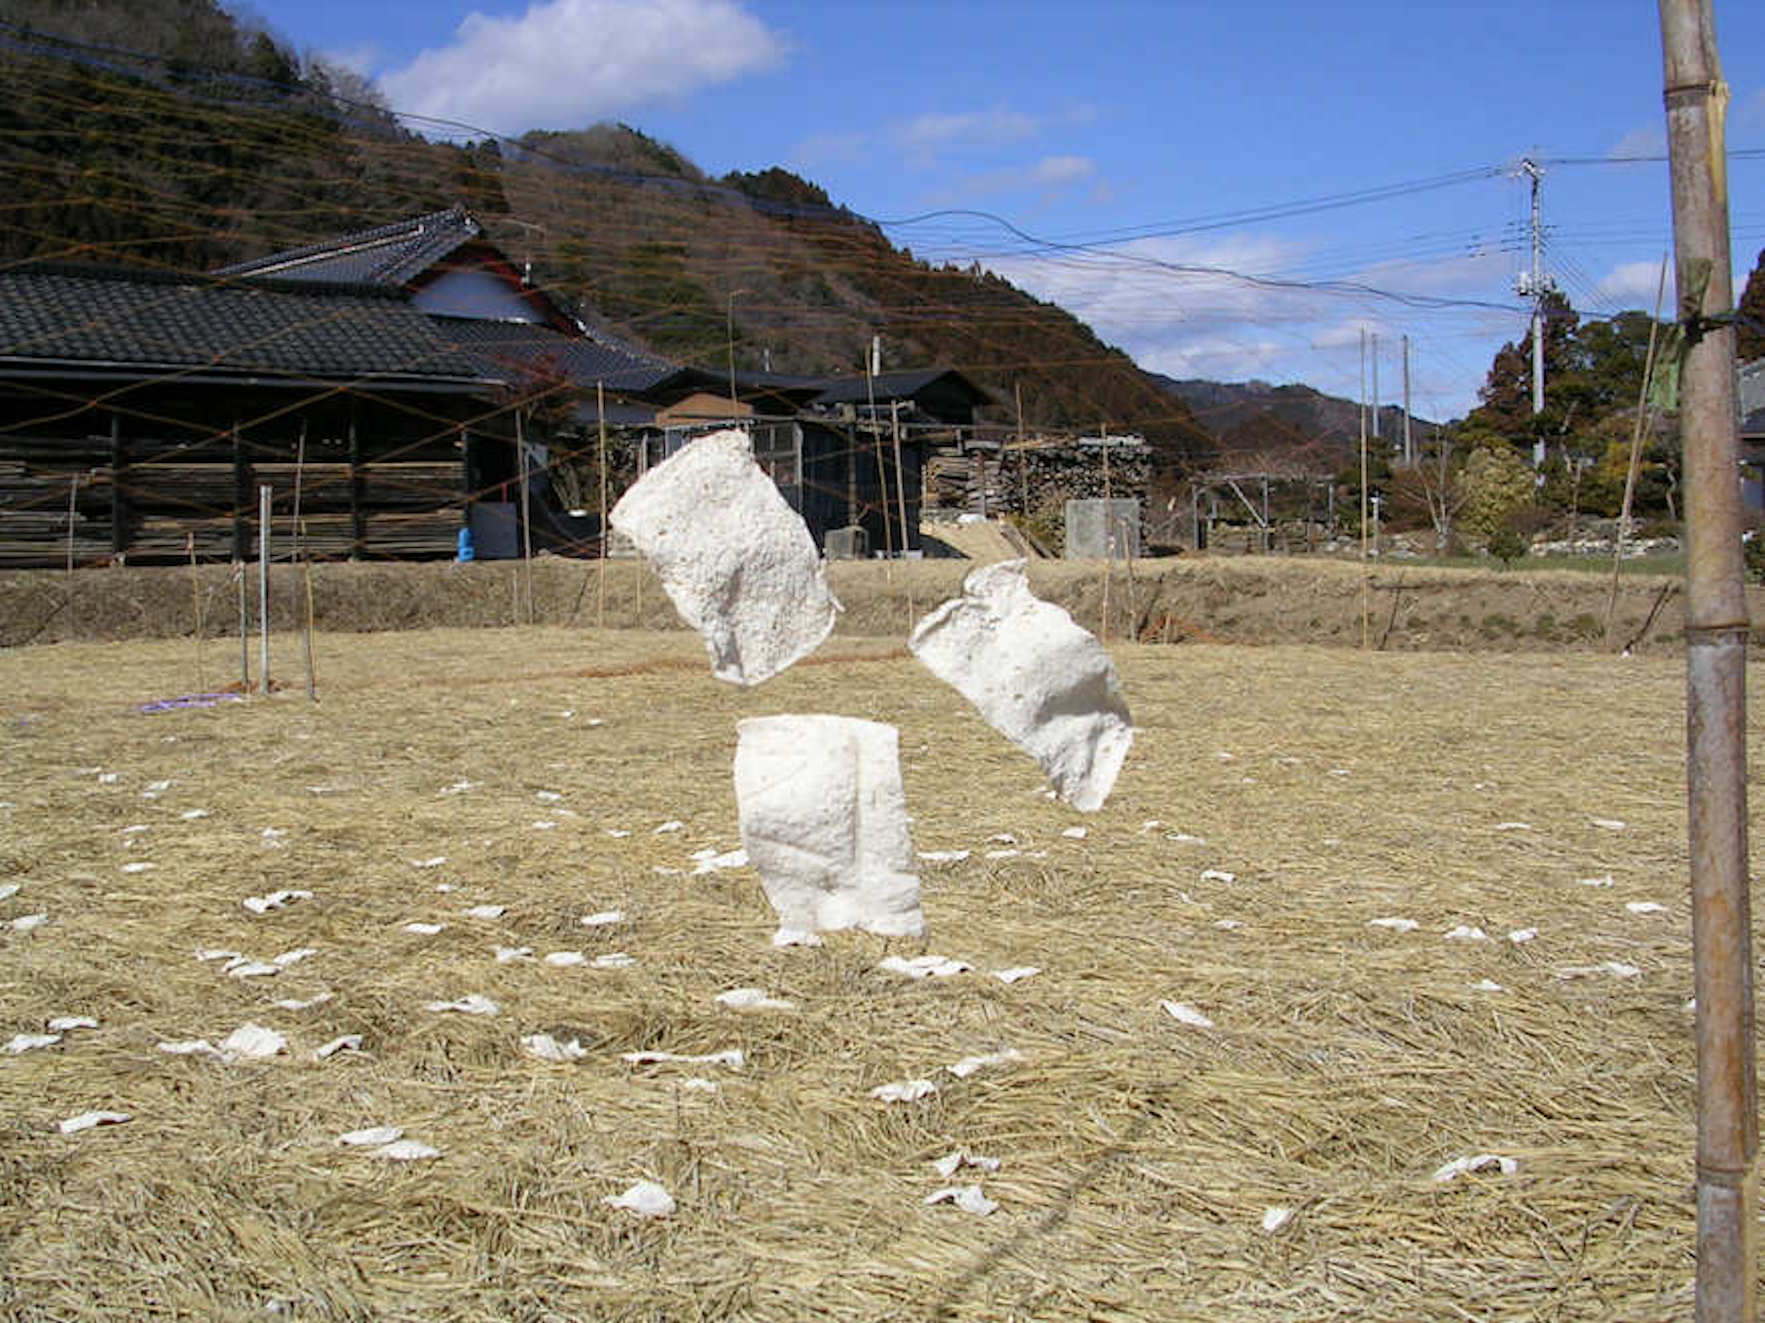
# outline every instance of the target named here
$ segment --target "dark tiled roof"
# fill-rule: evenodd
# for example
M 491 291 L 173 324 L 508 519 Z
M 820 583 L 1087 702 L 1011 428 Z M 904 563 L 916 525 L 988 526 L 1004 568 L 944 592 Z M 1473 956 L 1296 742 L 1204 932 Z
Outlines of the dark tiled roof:
M 873 396 L 878 401 L 911 399 L 933 385 L 943 385 L 967 397 L 975 404 L 991 403 L 991 396 L 953 368 L 934 368 L 920 370 L 885 372 L 868 379 L 862 376 L 828 379 L 825 389 L 815 398 L 815 404 L 864 403 Z
M 364 378 L 478 384 L 491 374 L 440 336 L 427 318 L 401 299 L 372 289 L 299 288 L 153 277 L 131 271 L 26 266 L 0 271 L 0 371 L 91 368 L 142 373 L 189 369 L 227 376 L 282 376 L 350 381 Z
M 611 390 L 640 394 L 679 378 L 689 370 L 660 358 L 635 351 L 628 346 L 608 344 L 592 338 L 568 336 L 539 324 L 438 316 L 431 319 L 442 337 L 479 362 L 485 372 L 499 376 L 531 366 L 559 371 L 581 387 L 592 390 L 598 381 Z
M 460 204 L 446 210 L 346 235 L 331 240 L 219 269 L 215 274 L 235 278 L 272 277 L 284 281 L 381 285 L 399 289 L 481 233 L 480 228 Z

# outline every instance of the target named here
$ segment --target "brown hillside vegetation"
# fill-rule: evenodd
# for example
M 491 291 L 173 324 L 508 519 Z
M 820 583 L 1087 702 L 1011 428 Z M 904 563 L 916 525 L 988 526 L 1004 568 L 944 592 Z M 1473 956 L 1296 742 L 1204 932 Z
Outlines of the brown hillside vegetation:
M 0 75 L 10 90 L 6 162 L 24 197 L 0 227 L 0 257 L 136 263 L 167 271 L 194 273 L 463 203 L 538 285 L 624 338 L 695 366 L 725 372 L 732 348 L 737 367 L 790 374 L 861 373 L 874 336 L 882 336 L 884 368 L 955 366 L 995 393 L 991 422 L 1013 425 L 1019 390 L 1026 424 L 1056 429 L 1138 431 L 1154 442 L 1165 476 L 1210 447 L 1184 405 L 1068 313 L 979 270 L 932 266 L 893 246 L 879 227 L 829 201 L 820 188 L 778 169 L 713 181 L 673 149 L 623 125 L 459 143 L 428 141 L 408 133 L 341 70 L 297 57 L 204 2 L 182 23 L 173 0 L 99 6 L 113 50 L 85 46 L 65 7 L 32 2 L 12 20 L 36 25 L 0 55 Z
M 1033 589 L 1112 642 L 1362 645 L 1363 595 L 1369 646 L 1388 651 L 1609 651 L 1628 643 L 1637 651 L 1672 652 L 1682 646 L 1683 598 L 1677 578 L 1626 574 L 1621 582 L 1610 646 L 1604 628 L 1609 579 L 1601 574 L 1565 571 L 1416 569 L 1391 562 L 1363 575 L 1359 564 L 1318 559 L 1203 557 L 1119 563 L 1107 576 L 1100 562 L 1036 561 L 1029 566 Z M 312 571 L 314 618 L 320 631 L 371 632 L 443 627 L 480 628 L 532 623 L 569 627 L 679 629 L 681 624 L 654 576 L 631 561 L 587 562 L 541 557 L 528 574 L 518 562 L 458 564 L 319 564 Z M 0 646 L 75 640 L 194 637 L 199 603 L 204 637 L 222 641 L 238 631 L 238 581 L 227 566 L 204 566 L 194 588 L 188 569 L 126 568 L 0 574 Z M 834 563 L 833 588 L 844 606 L 836 635 L 904 638 L 920 615 L 957 592 L 973 561 L 946 561 Z M 288 565 L 272 568 L 271 621 L 277 632 L 296 628 L 305 597 Z M 1765 618 L 1765 589 L 1749 588 L 1755 622 Z M 210 648 L 211 666 L 235 665 L 223 644 Z

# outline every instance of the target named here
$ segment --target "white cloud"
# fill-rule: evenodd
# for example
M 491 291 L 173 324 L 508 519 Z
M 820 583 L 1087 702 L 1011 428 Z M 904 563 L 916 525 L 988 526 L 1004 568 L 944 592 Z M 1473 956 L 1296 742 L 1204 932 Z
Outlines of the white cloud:
M 834 163 L 848 163 L 858 160 L 870 142 L 870 135 L 862 131 L 817 133 L 801 140 L 786 153 L 787 164 L 798 170 Z
M 892 126 L 892 137 L 900 147 L 911 154 L 932 155 L 937 149 L 953 145 L 995 145 L 1025 140 L 1039 131 L 1039 118 L 1028 113 L 998 108 L 985 111 L 947 113 L 927 112 Z
M 922 199 L 927 206 L 950 206 L 1004 194 L 1034 192 L 1042 204 L 1097 178 L 1096 162 L 1089 157 L 1070 155 L 1044 157 L 1033 164 L 978 172 L 957 179 L 946 187 L 930 191 Z
M 378 61 L 379 53 L 376 45 L 371 42 L 324 52 L 320 58 L 327 64 L 348 70 L 364 78 L 369 77 Z
M 1620 158 L 1640 156 L 1659 156 L 1667 151 L 1665 128 L 1659 125 L 1636 129 L 1624 135 L 1608 153 L 1608 158 Z
M 1053 189 L 1069 187 L 1092 177 L 1096 172 L 1096 162 L 1089 157 L 1074 155 L 1057 155 L 1042 158 L 1029 172 L 1029 182 L 1034 186 Z
M 908 164 L 920 169 L 932 166 L 944 152 L 969 152 L 1033 140 L 1050 128 L 1086 124 L 1095 120 L 1096 111 L 1088 105 L 1078 104 L 1047 111 L 1027 111 L 998 107 L 986 110 L 951 112 L 927 112 L 890 123 L 884 131 L 886 137 L 903 155 Z
M 1633 261 L 1620 264 L 1599 281 L 1596 290 L 1602 302 L 1624 309 L 1653 310 L 1661 276 L 1661 264 L 1657 261 Z M 1662 303 L 1663 315 L 1671 318 L 1676 304 L 1674 273 L 1669 265 Z
M 423 51 L 410 65 L 381 77 L 379 87 L 398 112 L 456 121 L 509 134 L 532 128 L 575 128 L 637 106 L 682 99 L 698 89 L 778 67 L 785 55 L 785 40 L 733 0 L 539 0 L 518 17 L 493 17 L 474 11 L 461 22 L 449 46 Z

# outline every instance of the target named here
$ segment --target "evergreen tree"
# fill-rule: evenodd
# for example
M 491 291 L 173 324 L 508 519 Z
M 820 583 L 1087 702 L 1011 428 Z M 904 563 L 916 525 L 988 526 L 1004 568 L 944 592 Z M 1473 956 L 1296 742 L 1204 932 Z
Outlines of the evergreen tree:
M 1761 250 L 1747 281 L 1737 306 L 1739 321 L 1736 352 L 1740 362 L 1748 362 L 1765 357 L 1765 250 Z

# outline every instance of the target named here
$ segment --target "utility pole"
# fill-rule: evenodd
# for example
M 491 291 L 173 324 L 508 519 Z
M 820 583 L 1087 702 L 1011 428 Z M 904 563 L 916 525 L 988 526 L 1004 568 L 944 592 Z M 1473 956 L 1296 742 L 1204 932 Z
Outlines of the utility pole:
M 1380 402 L 1379 377 L 1379 337 L 1374 331 L 1371 335 L 1371 355 L 1370 359 L 1371 387 L 1370 433 L 1374 443 L 1380 439 L 1380 420 L 1379 416 Z
M 1361 618 L 1361 646 L 1364 651 L 1369 643 L 1369 588 L 1367 568 L 1368 550 L 1368 471 L 1367 444 L 1368 438 L 1366 401 L 1367 397 L 1367 332 L 1363 326 L 1360 333 L 1361 353 L 1359 461 L 1360 465 L 1360 557 L 1362 565 Z
M 1404 463 L 1406 467 L 1412 467 L 1416 461 L 1412 438 L 1411 425 L 1410 339 L 1407 334 L 1402 337 L 1403 394 L 1402 440 Z
M 1520 273 L 1518 291 L 1522 297 L 1531 297 L 1533 301 L 1531 337 L 1532 343 L 1532 411 L 1535 417 L 1544 410 L 1544 298 L 1554 287 L 1554 282 L 1542 271 L 1543 242 L 1540 195 L 1543 172 L 1541 167 L 1529 158 L 1522 158 L 1519 168 L 1530 180 L 1531 273 Z M 1542 466 L 1545 456 L 1545 442 L 1540 438 L 1534 442 L 1534 467 Z
M 1659 0 L 1680 323 L 1685 339 L 1680 371 L 1686 503 L 1687 605 L 1687 790 L 1698 1083 L 1696 1301 L 1697 1323 L 1752 1323 L 1756 1316 L 1757 1090 L 1751 977 L 1745 676 L 1749 621 L 1744 592 L 1734 366 L 1735 333 L 1723 123 L 1730 90 L 1721 78 L 1711 0 Z

